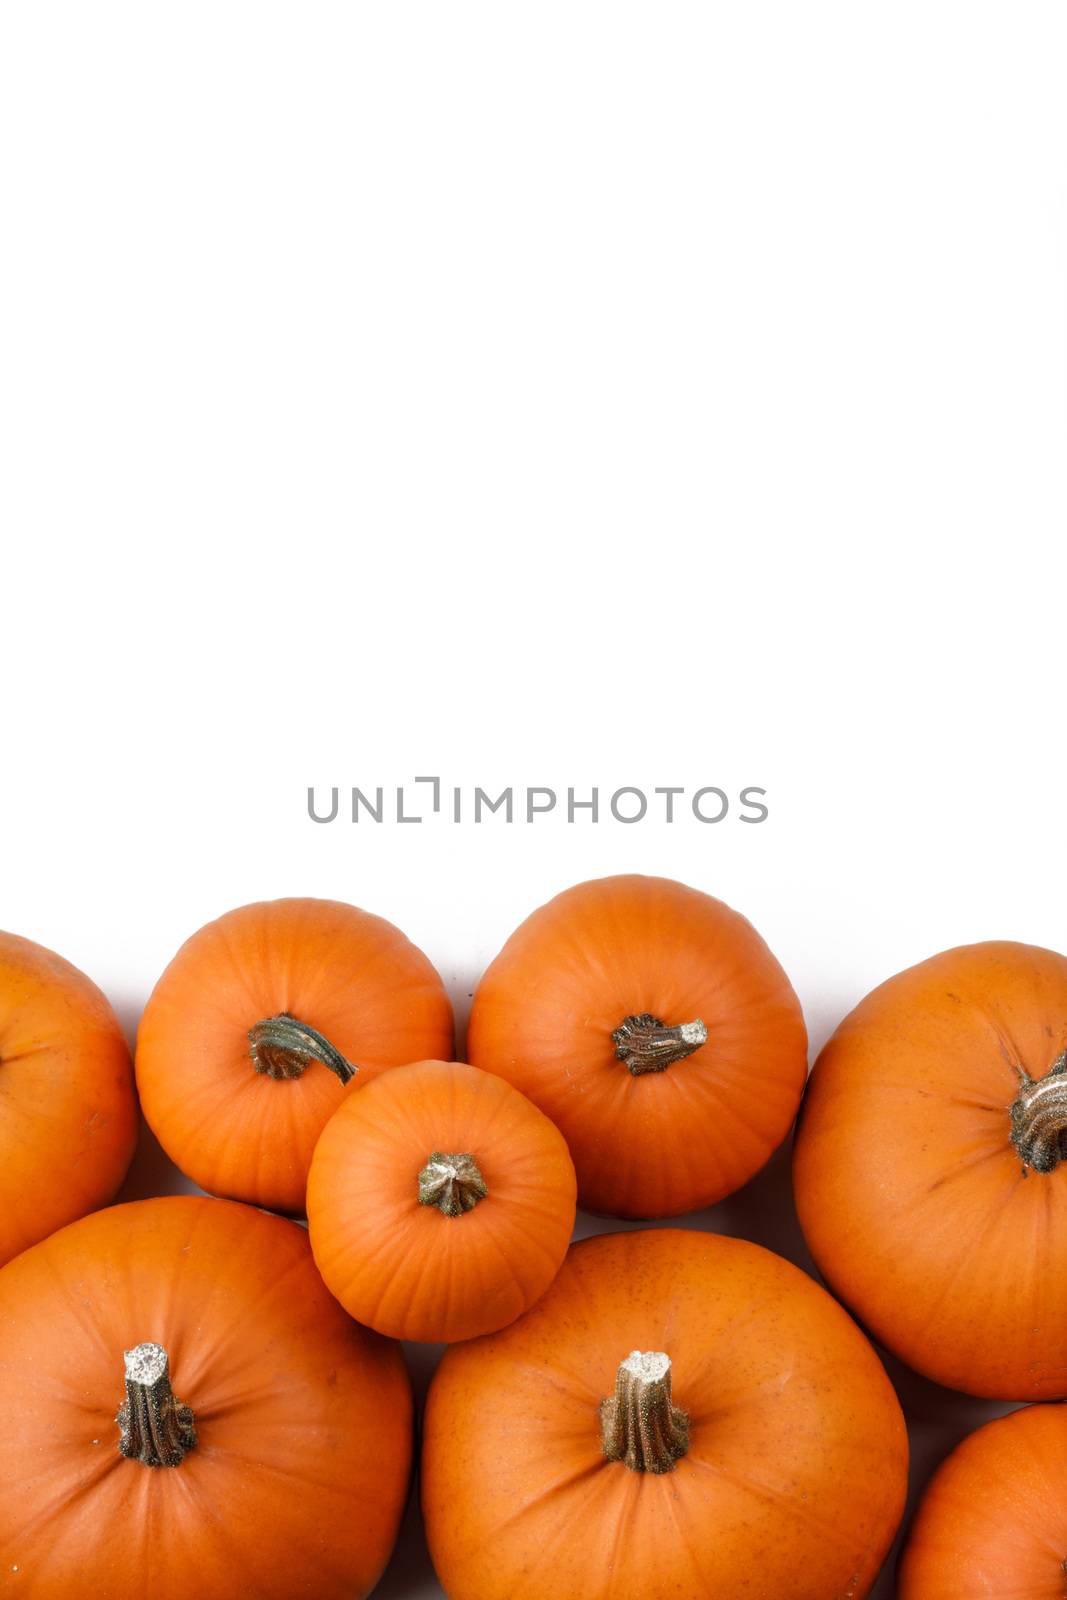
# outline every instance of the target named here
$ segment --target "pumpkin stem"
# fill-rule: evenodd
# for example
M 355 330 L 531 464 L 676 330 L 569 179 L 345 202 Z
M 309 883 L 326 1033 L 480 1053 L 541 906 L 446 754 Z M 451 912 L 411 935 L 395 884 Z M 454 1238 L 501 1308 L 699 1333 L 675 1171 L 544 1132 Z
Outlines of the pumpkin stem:
M 676 1026 L 668 1026 L 651 1013 L 628 1015 L 612 1034 L 618 1060 L 625 1062 L 632 1075 L 663 1071 L 674 1062 L 684 1059 L 706 1043 L 708 1035 L 707 1026 L 700 1019 Z
M 175 1399 L 171 1386 L 167 1351 L 154 1342 L 145 1342 L 124 1353 L 126 1397 L 115 1418 L 120 1430 L 119 1451 L 128 1458 L 135 1459 L 150 1467 L 179 1465 L 197 1442 L 192 1409 Z
M 312 1061 L 320 1062 L 335 1074 L 343 1084 L 349 1083 L 359 1069 L 347 1061 L 320 1032 L 287 1013 L 281 1013 L 257 1023 L 247 1032 L 256 1073 L 265 1074 L 273 1079 L 292 1079 L 301 1076 Z
M 1051 1173 L 1067 1155 L 1067 1051 L 1063 1051 L 1043 1078 L 1032 1079 L 1023 1071 L 1021 1089 L 1011 1108 L 1011 1136 L 1013 1145 L 1026 1167 L 1043 1174 Z
M 472 1156 L 466 1153 L 444 1153 L 436 1150 L 429 1157 L 427 1163 L 418 1176 L 418 1204 L 435 1206 L 447 1217 L 454 1217 L 473 1209 L 489 1192 L 480 1171 Z
M 672 1470 L 689 1447 L 689 1419 L 687 1413 L 672 1403 L 671 1362 L 665 1353 L 633 1351 L 619 1366 L 614 1394 L 601 1402 L 600 1411 L 603 1453 L 608 1461 L 623 1461 L 630 1470 L 661 1474 Z

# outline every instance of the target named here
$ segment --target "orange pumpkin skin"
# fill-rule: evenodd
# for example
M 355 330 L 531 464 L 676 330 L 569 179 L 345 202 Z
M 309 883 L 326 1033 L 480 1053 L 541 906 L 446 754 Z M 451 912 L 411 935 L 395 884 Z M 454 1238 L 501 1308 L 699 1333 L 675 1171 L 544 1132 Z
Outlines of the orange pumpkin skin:
M 358 1071 L 355 1081 L 362 1084 L 388 1068 L 419 1058 L 451 1056 L 453 1045 L 453 1010 L 440 978 L 428 959 L 391 923 L 347 904 L 317 899 L 285 899 L 239 907 L 189 938 L 160 978 L 145 1009 L 137 1040 L 137 1082 L 146 1119 L 170 1158 L 205 1191 L 296 1214 L 304 1210 L 307 1174 L 316 1140 L 347 1088 L 318 1058 L 292 1078 L 275 1078 L 255 1069 L 248 1030 L 284 1013 L 317 1030 Z
M 130 1053 L 118 1021 L 104 995 L 83 973 L 51 951 L 15 935 L 0 933 L 0 1264 L 68 1222 L 110 1201 L 122 1182 L 134 1151 L 138 1121 Z
M 795 1117 L 806 1074 L 806 1034 L 799 1002 L 779 964 L 751 925 L 719 900 L 667 879 L 621 875 L 577 885 L 540 908 L 513 934 L 481 980 L 474 999 L 467 1044 L 471 1062 L 510 1080 L 554 1121 L 566 1137 L 578 1173 L 579 1203 L 588 1210 L 627 1217 L 668 1217 L 713 1204 L 751 1178 L 785 1137 Z M 707 1043 L 661 1070 L 629 1071 L 613 1035 L 626 1019 L 647 1015 L 674 1027 L 699 1021 L 707 1027 Z
M 430 1342 L 462 1340 L 501 1328 L 525 1311 L 549 1286 L 566 1254 L 575 1218 L 576 1180 L 564 1138 L 547 1118 L 504 1080 L 463 1064 L 427 1061 L 397 1068 L 345 1099 L 327 1124 L 315 1150 L 308 1182 L 308 1218 L 312 1248 L 324 1281 L 353 1317 L 389 1336 Z M 468 1157 L 454 1178 L 456 1156 Z
M 857 1600 L 868 1593 L 892 1539 L 904 1505 L 908 1444 L 899 1405 L 876 1355 L 844 1311 L 793 1265 L 745 1241 L 682 1230 L 649 1230 L 594 1238 L 575 1245 L 554 1284 L 528 1314 L 500 1333 L 449 1349 L 432 1381 L 424 1423 L 421 1496 L 431 1555 L 449 1600 L 632 1600 Z M 632 1351 L 663 1353 L 671 1360 L 674 1404 L 688 1415 L 688 1448 L 666 1471 L 639 1471 L 603 1454 L 601 1402 L 612 1396 L 620 1363 Z
M 906 1600 L 1062 1600 L 1067 1588 L 1067 1412 L 1060 1406 L 1040 1405 L 1026 1408 L 984 1425 L 964 1440 L 941 1465 L 928 1486 L 911 1529 L 899 1572 L 898 1598 Z
M 993 1399 L 1046 1399 L 1067 1395 L 1067 1168 L 1041 1171 L 1026 1163 L 1013 1141 L 1012 1109 L 1029 1079 L 1035 1085 L 1048 1075 L 1067 1044 L 1067 959 L 1053 952 L 1016 943 L 992 942 L 946 951 L 892 978 L 874 991 L 844 1020 L 818 1058 L 800 1119 L 794 1165 L 796 1202 L 806 1240 L 825 1279 L 879 1340 L 912 1367 L 943 1385 Z M 1061 1100 L 1067 1081 L 1060 1070 L 1040 1089 Z M 1039 1150 L 1030 1159 L 1048 1165 Z
M 303 1229 L 291 1222 L 224 1201 L 185 1196 L 121 1205 L 71 1225 L 0 1271 L 0 1546 L 0 1588 L 33 1600 L 89 1595 L 94 1600 L 189 1600 L 295 1600 L 353 1600 L 372 1589 L 393 1547 L 409 1481 L 412 1418 L 409 1380 L 397 1347 L 351 1322 L 320 1283 Z M 177 1466 L 152 1466 L 119 1454 L 116 1412 L 124 1394 L 124 1353 L 150 1339 L 168 1351 L 174 1395 L 194 1413 L 196 1442 Z

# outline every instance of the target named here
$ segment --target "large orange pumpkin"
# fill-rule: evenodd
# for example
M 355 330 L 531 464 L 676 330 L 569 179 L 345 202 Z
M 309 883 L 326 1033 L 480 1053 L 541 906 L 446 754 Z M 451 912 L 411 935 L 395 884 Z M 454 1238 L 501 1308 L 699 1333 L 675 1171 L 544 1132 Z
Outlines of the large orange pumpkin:
M 592 1211 L 634 1217 L 670 1216 L 715 1203 L 754 1175 L 786 1135 L 796 1113 L 806 1073 L 806 1034 L 799 1004 L 782 968 L 745 918 L 709 895 L 663 878 L 621 876 L 584 883 L 559 895 L 535 913 L 511 936 L 478 985 L 470 1021 L 468 1051 L 472 1063 L 506 1077 L 546 1112 L 567 1138 L 578 1174 L 579 1203 Z
M 575 1245 L 550 1290 L 509 1329 L 447 1350 L 431 1385 L 424 1425 L 422 1498 L 431 1555 L 450 1600 L 773 1600 L 857 1600 L 868 1593 L 901 1518 L 906 1484 L 907 1440 L 899 1405 L 876 1355 L 844 1311 L 797 1268 L 753 1244 L 698 1232 L 652 1229 L 591 1239 Z
M 117 1019 L 104 996 L 85 975 L 53 952 L 18 936 L 0 932 L 0 1264 L 73 1219 L 111 1200 L 122 1181 L 135 1148 L 137 1115 L 130 1053 Z
M 315 1142 L 355 1072 L 363 1083 L 387 1068 L 415 1059 L 450 1056 L 453 1048 L 453 1013 L 441 980 L 427 958 L 392 924 L 347 904 L 316 899 L 285 899 L 241 907 L 203 928 L 186 942 L 158 981 L 145 1010 L 137 1041 L 137 1081 L 145 1116 L 166 1152 L 185 1173 L 207 1191 L 294 1213 L 304 1209 L 307 1174 Z
M 412 1408 L 409 1382 L 398 1347 L 350 1321 L 320 1282 L 303 1229 L 291 1222 L 224 1201 L 186 1196 L 120 1205 L 71 1225 L 0 1270 L 0 1586 L 31 1600 L 128 1600 L 133 1594 L 156 1600 L 353 1600 L 372 1589 L 392 1549 L 409 1481 Z
M 899 1573 L 898 1600 L 1062 1600 L 1067 1592 L 1067 1412 L 1059 1405 L 1036 1405 L 989 1423 L 966 1438 L 939 1468 L 926 1491 L 910 1533 Z
M 990 1398 L 1045 1399 L 1067 1395 L 1067 1164 L 1067 959 L 1050 951 L 1014 943 L 992 942 L 947 951 L 902 973 L 877 988 L 843 1021 L 816 1063 L 798 1130 L 795 1157 L 796 1201 L 807 1243 L 827 1281 L 881 1341 L 915 1369 L 947 1386 Z
M 328 1287 L 356 1319 L 390 1336 L 425 1341 L 453 1341 L 496 1330 L 524 1312 L 549 1285 L 565 1255 L 575 1220 L 575 1172 L 562 1135 L 535 1106 L 505 1081 L 466 1065 L 426 1061 L 396 1068 L 345 1099 L 323 1130 L 311 1163 L 307 1199 L 310 1238 L 316 1262 Z

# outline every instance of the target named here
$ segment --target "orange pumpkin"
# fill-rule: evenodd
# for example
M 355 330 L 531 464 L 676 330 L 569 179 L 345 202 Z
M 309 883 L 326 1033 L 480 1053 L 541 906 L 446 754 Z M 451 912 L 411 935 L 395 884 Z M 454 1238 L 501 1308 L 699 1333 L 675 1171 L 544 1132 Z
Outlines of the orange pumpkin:
M 556 1281 L 531 1311 L 504 1331 L 447 1350 L 431 1385 L 424 1425 L 422 1496 L 428 1543 L 441 1583 L 452 1600 L 702 1600 L 709 1595 L 756 1600 L 857 1600 L 868 1593 L 893 1537 L 904 1504 L 908 1444 L 899 1404 L 874 1352 L 843 1310 L 797 1268 L 755 1245 L 694 1231 L 650 1230 L 593 1238 L 574 1246 Z
M 129 1049 L 115 1015 L 102 993 L 85 975 L 53 952 L 18 936 L 0 932 L 0 1264 L 63 1225 L 110 1200 L 122 1182 L 134 1150 L 138 1121 Z
M 328 1287 L 357 1320 L 395 1338 L 451 1342 L 499 1329 L 525 1311 L 550 1284 L 566 1253 L 575 1218 L 575 1174 L 563 1136 L 532 1103 L 501 1079 L 466 1065 L 424 1061 L 393 1070 L 345 1099 L 323 1130 L 312 1160 L 307 1197 L 310 1236 L 315 1259 Z
M 30 1600 L 66 1597 L 225 1600 L 350 1600 L 371 1590 L 392 1550 L 409 1482 L 412 1412 L 410 1386 L 398 1347 L 352 1323 L 329 1295 L 315 1271 L 305 1231 L 291 1222 L 227 1202 L 187 1196 L 121 1205 L 71 1225 L 0 1270 L 0 1583 Z
M 206 926 L 187 941 L 159 980 L 145 1010 L 137 1040 L 137 1081 L 145 1116 L 168 1156 L 204 1190 L 295 1214 L 304 1209 L 307 1174 L 315 1142 L 356 1071 L 362 1083 L 389 1067 L 419 1058 L 450 1056 L 453 1044 L 452 1009 L 441 980 L 427 958 L 391 923 L 344 903 L 312 899 L 287 899 L 245 906 Z
M 909 1535 L 899 1573 L 898 1600 L 1061 1600 L 1067 1592 L 1067 1411 L 1057 1404 L 1028 1407 L 989 1423 L 966 1438 L 939 1468 L 927 1489 Z
M 622 876 L 582 884 L 559 895 L 535 913 L 513 934 L 480 981 L 469 1022 L 468 1053 L 472 1063 L 505 1077 L 538 1105 L 564 1133 L 577 1169 L 580 1205 L 597 1212 L 640 1218 L 674 1215 L 715 1203 L 754 1175 L 786 1135 L 796 1114 L 806 1072 L 806 1035 L 799 1003 L 780 965 L 748 922 L 717 899 L 666 879 Z
M 1053 951 L 994 941 L 950 950 L 901 973 L 876 989 L 843 1021 L 817 1061 L 798 1130 L 795 1155 L 795 1191 L 800 1220 L 814 1259 L 832 1287 L 879 1339 L 907 1363 L 935 1381 L 977 1395 L 1010 1399 L 1045 1399 L 1067 1395 L 1067 1165 L 1067 960 Z

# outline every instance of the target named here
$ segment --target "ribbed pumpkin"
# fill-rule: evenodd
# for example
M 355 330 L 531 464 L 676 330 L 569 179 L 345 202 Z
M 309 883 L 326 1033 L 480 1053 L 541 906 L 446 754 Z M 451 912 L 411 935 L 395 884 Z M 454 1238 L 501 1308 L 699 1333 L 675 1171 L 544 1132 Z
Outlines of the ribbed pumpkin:
M 0 1585 L 30 1600 L 130 1600 L 131 1595 L 153 1600 L 353 1600 L 372 1589 L 392 1549 L 408 1487 L 411 1447 L 411 1390 L 398 1347 L 351 1323 L 320 1282 L 303 1229 L 293 1223 L 221 1200 L 174 1196 L 115 1207 L 71 1225 L 0 1270 Z
M 942 1384 L 985 1397 L 1046 1400 L 1067 1395 L 1067 1077 L 1067 958 L 1047 950 L 1003 941 L 948 950 L 892 978 L 869 995 L 840 1025 L 816 1063 L 798 1129 L 794 1172 L 798 1213 L 812 1254 L 831 1286 L 881 1341 L 911 1366 Z
M 138 1122 L 129 1049 L 115 1015 L 102 993 L 84 974 L 56 954 L 20 936 L 0 932 L 0 1264 L 68 1222 L 111 1200 L 123 1179 L 134 1150 Z
M 899 1573 L 898 1600 L 1061 1600 L 1067 1592 L 1067 1410 L 1055 1404 L 1028 1407 L 985 1425 L 965 1439 L 942 1464 L 927 1488 L 910 1533 Z
M 893 1537 L 904 1503 L 908 1446 L 899 1404 L 874 1352 L 841 1308 L 797 1268 L 753 1244 L 692 1231 L 649 1230 L 590 1239 L 574 1246 L 553 1285 L 527 1314 L 503 1331 L 447 1350 L 431 1386 L 425 1418 L 422 1475 L 423 1510 L 433 1562 L 450 1600 L 855 1600 L 868 1593 Z
M 467 1049 L 472 1063 L 506 1078 L 536 1103 L 564 1132 L 578 1173 L 579 1203 L 592 1211 L 631 1217 L 669 1216 L 713 1204 L 746 1182 L 766 1161 L 793 1124 L 806 1073 L 806 1036 L 800 1005 L 780 965 L 751 925 L 719 900 L 668 879 L 622 876 L 583 883 L 559 895 L 535 913 L 512 935 L 481 980 L 474 998 Z
M 428 1341 L 454 1341 L 495 1330 L 516 1319 L 548 1287 L 566 1253 L 575 1217 L 575 1175 L 563 1136 L 533 1104 L 503 1080 L 466 1065 L 427 1061 L 393 1069 L 346 1098 L 327 1124 L 315 1150 L 308 1182 L 308 1220 L 313 1253 L 327 1286 L 358 1321 L 394 1337 Z
M 427 958 L 391 923 L 352 906 L 327 900 L 285 899 L 241 907 L 205 927 L 187 941 L 159 980 L 145 1009 L 137 1041 L 136 1072 L 144 1114 L 166 1152 L 186 1174 L 207 1191 L 295 1214 L 304 1210 L 307 1174 L 315 1142 L 355 1073 L 363 1083 L 386 1069 L 416 1059 L 451 1056 L 453 1045 L 453 1013 L 441 980 Z

